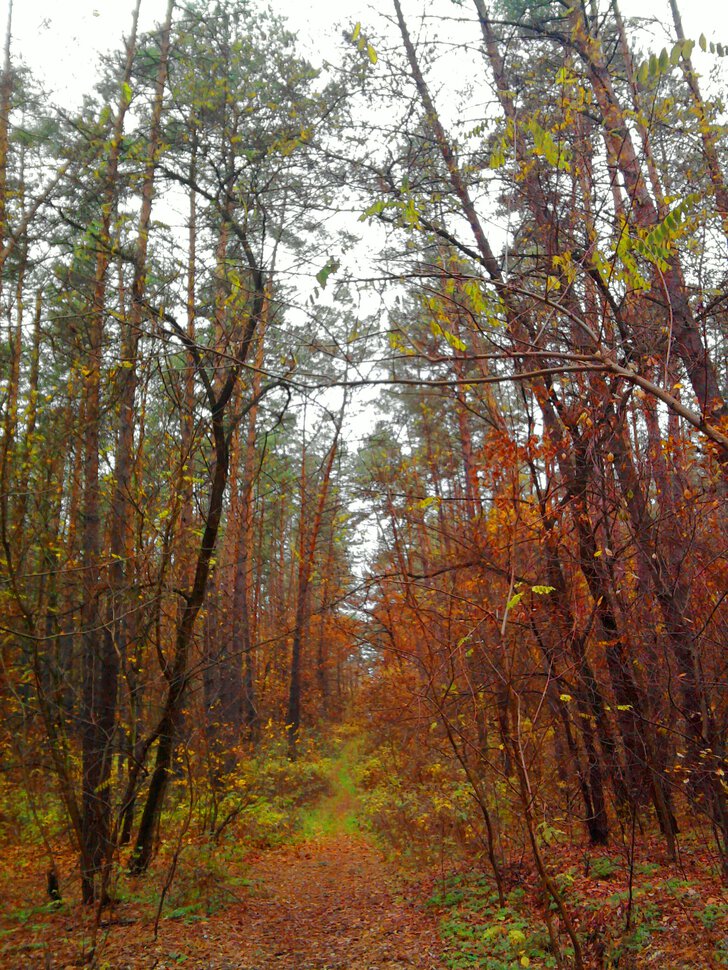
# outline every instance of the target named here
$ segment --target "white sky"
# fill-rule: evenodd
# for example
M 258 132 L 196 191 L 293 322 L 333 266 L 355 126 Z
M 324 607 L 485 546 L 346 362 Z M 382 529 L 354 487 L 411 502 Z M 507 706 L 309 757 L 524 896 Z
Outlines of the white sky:
M 69 109 L 80 101 L 82 94 L 92 90 L 98 57 L 108 49 L 119 49 L 122 37 L 128 33 L 131 21 L 132 0 L 14 0 L 13 54 L 22 58 L 45 83 L 57 100 L 64 101 Z M 391 0 L 269 0 L 272 9 L 287 19 L 310 52 L 330 52 L 337 41 L 337 21 L 351 28 L 358 19 L 365 29 L 378 20 L 374 9 L 392 15 Z M 720 0 L 679 0 L 686 37 L 696 39 L 702 31 L 707 38 L 728 45 L 728 5 Z M 656 16 L 666 25 L 671 24 L 668 0 L 621 0 L 624 15 Z M 464 0 L 461 9 L 450 3 L 435 4 L 428 0 L 406 0 L 405 4 L 415 19 L 418 12 L 436 7 L 451 16 L 473 15 L 472 4 Z M 142 0 L 140 27 L 144 31 L 163 19 L 167 0 Z M 8 0 L 0 0 L 0 34 L 4 37 L 7 18 Z M 660 39 L 655 45 L 657 53 L 664 41 Z
M 131 25 L 132 0 L 15 0 L 13 14 L 13 54 L 21 57 L 57 96 L 63 95 L 73 104 L 80 102 L 82 94 L 92 90 L 98 56 L 110 49 L 120 49 L 121 41 L 128 33 Z M 322 34 L 330 32 L 335 20 L 347 21 L 358 11 L 358 19 L 362 19 L 367 9 L 364 0 L 310 0 L 300 3 L 290 0 L 272 0 L 270 7 L 286 19 L 303 40 L 313 46 Z M 163 20 L 167 5 L 166 0 L 141 0 L 140 31 L 147 30 Z M 4 39 L 7 20 L 8 0 L 0 0 L 0 33 Z

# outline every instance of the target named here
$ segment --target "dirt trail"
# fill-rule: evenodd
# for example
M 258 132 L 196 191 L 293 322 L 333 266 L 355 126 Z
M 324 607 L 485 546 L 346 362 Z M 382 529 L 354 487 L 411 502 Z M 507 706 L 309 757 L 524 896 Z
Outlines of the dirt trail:
M 304 828 L 305 842 L 259 853 L 247 861 L 245 876 L 251 887 L 222 910 L 194 927 L 162 919 L 156 942 L 150 943 L 151 927 L 139 927 L 137 933 L 110 927 L 99 951 L 99 965 L 116 970 L 167 970 L 178 967 L 212 970 L 406 970 L 442 970 L 442 946 L 437 933 L 438 915 L 425 907 L 423 895 L 407 887 L 400 874 L 357 827 L 358 797 L 349 772 L 349 753 L 345 748 L 332 768 L 330 792 L 311 809 Z
M 396 970 L 401 967 L 428 970 L 441 967 L 435 917 L 423 909 L 423 901 L 403 891 L 403 885 L 377 849 L 357 829 L 358 798 L 349 769 L 350 749 L 344 747 L 330 775 L 331 792 L 314 807 L 304 827 L 308 840 L 297 846 L 262 853 L 252 864 L 249 875 L 255 888 L 245 904 L 225 914 L 224 925 L 239 941 L 241 962 L 228 964 L 244 970 L 279 968 L 289 970 Z
M 392 873 L 376 851 L 360 836 L 334 834 L 297 847 L 267 853 L 254 863 L 251 874 L 261 888 L 244 905 L 221 916 L 228 933 L 239 942 L 240 961 L 219 966 L 261 970 L 284 967 L 291 970 L 392 970 L 412 967 L 422 970 L 442 967 L 434 917 L 422 909 L 421 901 L 398 896 L 392 884 Z M 212 937 L 217 919 L 206 926 Z

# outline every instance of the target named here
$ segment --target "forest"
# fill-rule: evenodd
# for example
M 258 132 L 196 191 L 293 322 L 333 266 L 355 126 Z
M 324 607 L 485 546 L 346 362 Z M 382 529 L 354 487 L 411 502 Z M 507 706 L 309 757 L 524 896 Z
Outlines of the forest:
M 169 0 L 155 29 L 141 29 L 142 0 L 132 0 L 125 37 L 100 58 L 97 83 L 76 108 L 56 103 L 16 49 L 10 1 L 0 84 L 0 966 L 326 970 L 516 970 L 698 970 L 728 966 L 728 289 L 727 45 L 710 24 L 688 37 L 677 0 L 661 0 L 648 20 L 609 0 L 381 0 L 331 31 L 325 52 L 307 49 L 279 12 L 257 0 Z

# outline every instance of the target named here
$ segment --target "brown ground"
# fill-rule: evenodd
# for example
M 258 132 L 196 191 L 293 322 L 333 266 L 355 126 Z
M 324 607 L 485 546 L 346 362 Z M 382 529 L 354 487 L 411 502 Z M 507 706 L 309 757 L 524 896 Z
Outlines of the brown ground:
M 246 873 L 252 887 L 235 891 L 238 899 L 209 918 L 193 922 L 182 919 L 161 919 L 156 942 L 151 919 L 132 904 L 119 904 L 103 922 L 98 941 L 96 965 L 102 970 L 146 970 L 178 967 L 215 970 L 363 970 L 440 969 L 436 914 L 424 909 L 422 899 L 404 889 L 378 851 L 360 835 L 335 834 L 296 846 L 267 851 L 251 861 Z M 90 938 L 91 915 L 79 924 L 79 909 L 74 907 L 73 915 L 56 914 L 10 933 L 0 943 L 0 968 L 62 968 L 81 965 L 80 941 Z
M 480 959 L 491 953 L 482 943 L 484 926 L 505 918 L 475 907 L 472 911 L 427 907 L 424 901 L 443 885 L 435 872 L 414 884 L 359 831 L 357 798 L 343 758 L 332 772 L 330 791 L 307 811 L 302 842 L 248 856 L 220 845 L 211 861 L 208 842 L 186 841 L 155 935 L 155 916 L 171 860 L 169 844 L 145 879 L 121 878 L 116 895 L 127 898 L 105 912 L 96 939 L 95 961 L 90 962 L 95 914 L 80 905 L 74 859 L 70 852 L 58 860 L 66 904 L 59 912 L 48 911 L 42 851 L 18 845 L 0 848 L 0 970 L 57 970 L 91 966 L 98 970 L 304 970 L 443 970 L 444 945 L 437 933 L 440 922 L 455 919 L 473 930 L 470 938 Z M 627 869 L 618 845 L 587 858 L 579 842 L 549 847 L 551 867 L 568 878 L 564 885 L 584 949 L 585 965 L 592 970 L 618 966 L 619 970 L 715 970 L 728 965 L 728 896 L 717 875 L 710 845 L 686 834 L 678 864 L 666 861 L 660 839 L 646 840 L 638 846 L 634 928 L 649 930 L 640 947 L 633 947 L 626 929 Z M 538 928 L 543 899 L 533 870 L 525 864 L 509 874 L 509 887 L 521 887 L 520 911 Z M 621 952 L 618 964 L 606 954 Z
M 261 882 L 261 892 L 237 911 L 225 915 L 224 922 L 236 935 L 244 959 L 220 966 L 252 968 L 289 968 L 293 970 L 396 970 L 413 967 L 423 970 L 442 966 L 438 959 L 439 948 L 434 918 L 423 912 L 419 901 L 395 894 L 391 874 L 377 852 L 358 836 L 337 836 L 328 840 L 263 855 L 252 870 Z
M 482 911 L 461 914 L 424 905 L 441 881 L 431 873 L 427 889 L 410 883 L 360 833 L 343 831 L 334 823 L 333 831 L 313 832 L 306 843 L 265 851 L 211 871 L 192 843 L 185 851 L 154 940 L 154 917 L 169 858 L 160 860 L 149 876 L 128 886 L 132 898 L 104 912 L 96 953 L 96 970 L 308 970 L 443 970 L 445 945 L 438 939 L 437 926 L 453 916 L 471 925 L 477 942 L 489 917 Z M 658 841 L 641 846 L 640 858 L 657 864 L 652 874 L 640 874 L 635 890 L 636 925 L 644 923 L 651 908 L 649 940 L 638 951 L 625 948 L 617 965 L 605 956 L 618 943 L 625 923 L 626 874 L 619 848 L 599 853 L 615 864 L 615 874 L 601 880 L 588 870 L 575 846 L 558 846 L 557 869 L 574 877 L 568 891 L 589 970 L 610 966 L 628 970 L 715 970 L 728 965 L 728 897 L 715 873 L 712 852 L 698 843 L 684 847 L 679 864 L 666 862 Z M 0 863 L 0 970 L 60 970 L 88 966 L 94 916 L 74 898 L 77 880 L 71 853 L 62 858 L 64 898 L 69 902 L 60 912 L 47 912 L 43 855 L 26 848 L 2 849 Z M 520 907 L 539 927 L 540 897 L 534 874 L 526 866 L 516 881 L 526 890 Z M 330 826 L 332 816 L 346 823 L 342 802 L 325 806 L 322 822 Z M 208 917 L 206 905 L 184 908 L 183 902 L 190 898 L 213 901 Z

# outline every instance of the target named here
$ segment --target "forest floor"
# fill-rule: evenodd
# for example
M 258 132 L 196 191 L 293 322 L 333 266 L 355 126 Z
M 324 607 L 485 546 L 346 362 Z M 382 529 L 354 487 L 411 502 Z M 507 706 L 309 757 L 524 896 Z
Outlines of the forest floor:
M 160 903 L 174 857 L 162 854 L 145 880 L 120 875 L 115 906 L 104 910 L 95 928 L 95 914 L 73 897 L 78 882 L 71 853 L 58 859 L 65 901 L 56 908 L 46 902 L 42 855 L 22 847 L 3 847 L 0 869 L 0 969 L 93 967 L 97 970 L 165 970 L 176 967 L 212 970 L 517 970 L 555 967 L 543 919 L 543 897 L 527 859 L 508 867 L 506 906 L 499 905 L 490 876 L 471 864 L 427 865 L 413 870 L 386 856 L 359 823 L 363 813 L 351 774 L 352 749 L 345 746 L 331 763 L 328 791 L 304 808 L 296 837 L 279 846 L 251 852 L 236 844 L 228 854 L 192 840 L 182 851 L 174 880 Z M 718 877 L 710 850 L 700 837 L 684 837 L 678 864 L 666 861 L 659 839 L 642 838 L 635 863 L 631 904 L 627 868 L 621 847 L 589 853 L 570 840 L 549 848 L 551 864 L 575 922 L 589 970 L 705 970 L 728 966 L 728 896 Z
M 238 878 L 228 873 L 225 906 L 204 917 L 190 907 L 182 907 L 161 919 L 154 934 L 154 908 L 136 899 L 120 903 L 103 915 L 97 935 L 95 966 L 103 970 L 163 970 L 179 966 L 214 970 L 398 970 L 403 967 L 430 970 L 443 967 L 437 915 L 425 905 L 428 894 L 406 878 L 358 827 L 356 797 L 345 760 L 335 761 L 330 790 L 305 817 L 303 838 L 296 843 L 247 855 Z M 29 887 L 21 869 L 15 871 L 15 888 L 0 906 L 0 967 L 9 970 L 76 967 L 89 962 L 94 916 L 76 904 L 55 912 L 47 905 L 17 909 Z M 39 886 L 36 867 L 34 890 L 37 903 Z M 208 879 L 210 874 L 200 871 L 199 880 Z

